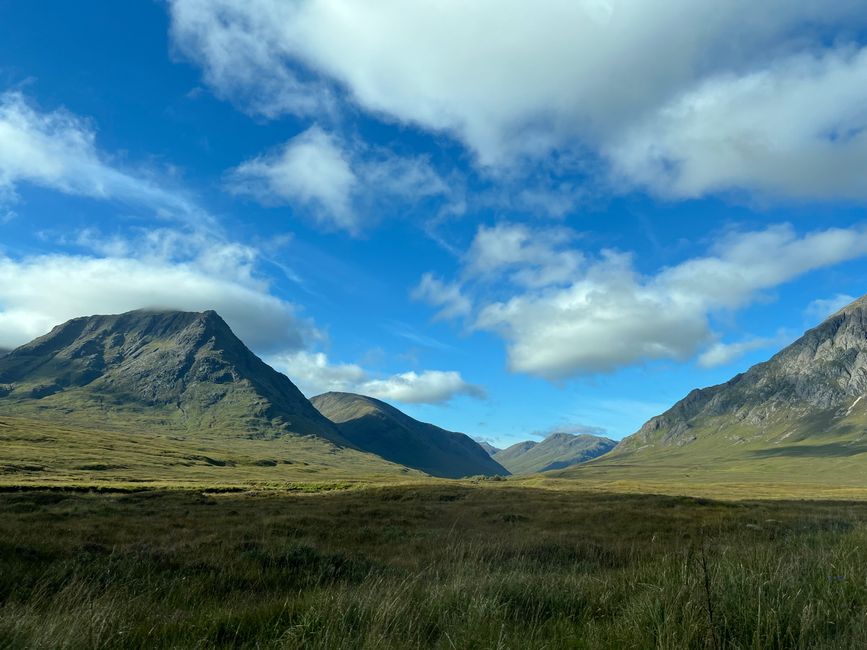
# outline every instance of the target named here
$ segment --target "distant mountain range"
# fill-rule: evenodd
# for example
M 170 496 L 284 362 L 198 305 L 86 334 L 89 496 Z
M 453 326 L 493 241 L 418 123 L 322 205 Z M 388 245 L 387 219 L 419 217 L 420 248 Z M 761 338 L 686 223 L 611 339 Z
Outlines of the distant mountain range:
M 867 472 L 867 298 L 862 298 L 835 314 L 770 359 L 720 385 L 696 390 L 618 444 L 600 436 L 558 434 L 501 449 L 414 419 L 378 399 L 345 393 L 329 393 L 307 400 L 290 379 L 269 367 L 248 349 L 215 312 L 137 311 L 119 315 L 76 318 L 54 328 L 51 332 L 0 357 L 0 482 L 84 480 L 98 472 L 105 481 L 212 481 L 229 475 L 233 481 L 307 480 L 329 476 L 351 477 L 423 475 L 450 477 L 547 472 L 547 476 L 660 482 L 816 481 L 837 485 L 863 485 Z
M 200 456 L 210 460 L 208 445 L 235 450 L 255 448 L 258 455 L 264 451 L 261 442 L 280 441 L 271 446 L 286 460 L 272 465 L 293 464 L 292 447 L 302 451 L 306 465 L 388 474 L 405 467 L 421 469 L 438 477 L 507 473 L 470 438 L 416 421 L 382 402 L 352 395 L 322 396 L 317 410 L 287 377 L 274 370 L 252 353 L 213 310 L 200 313 L 142 310 L 118 315 L 77 318 L 58 326 L 49 333 L 0 357 L 0 418 L 14 418 L 14 426 L 32 432 L 59 425 L 81 431 L 129 432 L 130 439 L 137 434 L 157 434 L 168 440 L 200 442 Z M 330 410 L 340 420 L 337 425 L 319 411 Z M 103 465 L 119 465 L 102 455 Z M 0 420 L 0 426 L 11 427 L 11 423 Z
M 495 447 L 486 441 L 480 440 L 475 440 L 483 450 L 491 456 L 497 452 L 502 450 L 498 449 L 500 448 Z
M 527 441 L 518 443 L 502 450 L 493 449 L 492 458 L 514 474 L 527 474 L 562 469 L 583 463 L 603 455 L 615 447 L 616 443 L 608 438 L 586 434 L 553 433 L 540 441 Z

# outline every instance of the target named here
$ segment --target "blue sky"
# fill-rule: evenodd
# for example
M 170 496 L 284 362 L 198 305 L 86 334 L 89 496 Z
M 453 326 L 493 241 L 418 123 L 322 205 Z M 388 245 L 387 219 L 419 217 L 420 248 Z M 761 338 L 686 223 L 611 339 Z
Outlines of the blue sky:
M 251 347 L 311 395 L 327 390 L 356 390 L 388 400 L 417 417 L 503 445 L 553 430 L 598 431 L 619 439 L 696 387 L 718 383 L 770 355 L 848 301 L 867 292 L 867 6 L 855 0 L 715 3 L 709 0 L 496 2 L 370 0 L 187 0 L 127 2 L 53 1 L 0 3 L 0 347 L 15 347 L 73 316 L 149 307 L 217 309 Z

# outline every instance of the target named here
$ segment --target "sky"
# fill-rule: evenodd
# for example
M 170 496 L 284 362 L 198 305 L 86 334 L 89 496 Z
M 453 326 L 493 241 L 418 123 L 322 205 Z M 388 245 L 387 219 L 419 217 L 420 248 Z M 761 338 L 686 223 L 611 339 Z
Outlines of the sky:
M 410 415 L 502 446 L 555 431 L 590 432 L 621 439 L 695 388 L 720 383 L 773 354 L 867 289 L 867 4 L 860 0 L 729 0 L 475 0 L 183 0 L 119 2 L 111 0 L 0 2 L 0 348 L 13 349 L 72 317 L 142 308 L 215 309 L 256 353 L 291 379 L 309 396 L 332 389 L 364 393 L 393 403 Z

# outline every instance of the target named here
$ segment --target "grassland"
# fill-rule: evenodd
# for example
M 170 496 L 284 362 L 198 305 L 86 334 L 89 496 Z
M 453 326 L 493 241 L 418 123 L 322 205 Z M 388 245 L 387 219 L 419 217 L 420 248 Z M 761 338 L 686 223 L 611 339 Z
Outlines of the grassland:
M 25 418 L 0 415 L 0 488 L 17 486 L 135 488 L 148 487 L 248 487 L 253 486 L 283 488 L 292 483 L 357 482 L 362 476 L 366 482 L 411 480 L 421 478 L 422 474 L 388 462 L 374 455 L 339 447 L 313 436 L 285 436 L 274 439 L 256 439 L 216 432 L 187 435 L 181 431 L 157 433 L 158 427 L 137 427 L 135 419 L 125 428 L 115 428 L 115 422 L 98 427 L 81 425 L 72 419 L 59 424 L 56 419 Z
M 703 423 L 692 431 L 695 439 L 681 444 L 657 445 L 641 448 L 620 449 L 588 463 L 561 471 L 548 473 L 538 484 L 567 480 L 587 488 L 631 492 L 658 492 L 732 498 L 752 498 L 756 497 L 845 499 L 867 497 L 867 413 L 862 412 L 858 409 L 845 419 L 824 413 L 811 420 L 776 424 L 760 431 L 743 423 L 734 423 L 724 418 Z
M 862 648 L 867 634 L 867 504 L 856 502 L 723 502 L 667 496 L 621 495 L 509 487 L 508 481 L 473 486 L 444 484 L 373 487 L 326 493 L 155 491 L 122 494 L 26 491 L 0 493 L 0 647 L 82 648 L 199 647 L 385 648 Z

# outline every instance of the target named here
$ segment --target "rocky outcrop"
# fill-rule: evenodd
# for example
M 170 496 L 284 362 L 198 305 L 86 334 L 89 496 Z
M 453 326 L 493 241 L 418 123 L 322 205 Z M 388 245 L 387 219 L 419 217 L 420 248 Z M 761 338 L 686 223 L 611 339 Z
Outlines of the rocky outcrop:
M 729 423 L 744 423 L 758 432 L 781 421 L 796 421 L 813 414 L 847 408 L 857 399 L 867 393 L 867 298 L 862 298 L 836 313 L 766 362 L 759 364 L 723 384 L 693 391 L 663 414 L 648 421 L 638 432 L 621 442 L 620 449 L 634 449 L 651 444 L 680 445 L 691 441 L 697 428 L 711 418 L 725 418 Z

